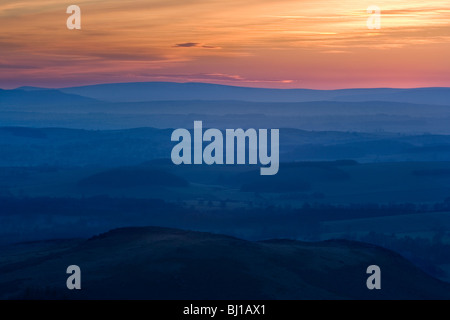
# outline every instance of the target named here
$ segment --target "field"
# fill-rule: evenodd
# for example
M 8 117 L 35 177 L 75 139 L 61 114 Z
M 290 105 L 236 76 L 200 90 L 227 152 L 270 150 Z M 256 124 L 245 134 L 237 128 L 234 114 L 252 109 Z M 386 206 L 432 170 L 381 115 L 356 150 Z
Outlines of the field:
M 154 162 L 126 168 L 126 173 L 113 169 L 98 167 L 49 168 L 43 167 L 0 167 L 1 194 L 6 195 L 37 197 L 84 197 L 106 195 L 114 197 L 157 198 L 172 202 L 183 202 L 200 208 L 210 201 L 214 203 L 224 201 L 233 206 L 265 206 L 269 201 L 271 205 L 280 206 L 300 207 L 305 203 L 327 203 L 336 204 L 369 203 L 385 204 L 398 203 L 425 203 L 444 202 L 450 195 L 450 162 L 404 162 L 359 164 L 355 163 L 321 162 L 281 163 L 279 175 L 271 177 L 260 176 L 256 167 L 242 166 L 176 166 L 167 162 L 162 163 Z M 187 181 L 189 185 L 172 187 L 166 182 L 156 183 L 152 182 L 152 175 L 163 172 Z M 144 181 L 136 182 L 130 175 L 141 176 L 147 174 L 148 184 Z M 110 184 L 115 179 L 122 181 L 121 185 Z M 128 177 L 125 181 L 124 175 Z

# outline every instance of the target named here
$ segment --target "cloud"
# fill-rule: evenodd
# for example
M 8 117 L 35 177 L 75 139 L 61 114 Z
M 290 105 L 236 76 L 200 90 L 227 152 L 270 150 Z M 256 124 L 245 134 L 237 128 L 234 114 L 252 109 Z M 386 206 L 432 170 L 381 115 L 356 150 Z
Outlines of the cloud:
M 182 43 L 176 44 L 172 47 L 181 48 L 193 48 L 191 47 L 210 49 L 221 49 L 221 47 L 214 46 L 198 43 L 192 42 L 188 42 L 186 43 Z
M 214 46 L 208 45 L 203 45 L 200 47 L 208 49 L 221 49 L 221 47 Z
M 185 74 L 167 74 L 145 73 L 141 73 L 139 76 L 168 81 L 186 81 L 191 82 L 204 81 L 208 82 L 229 83 L 258 83 L 262 84 L 267 83 L 280 83 L 284 84 L 293 83 L 293 80 L 264 79 L 249 79 L 245 77 L 240 75 L 221 73 L 207 73 Z
M 174 44 L 176 45 L 173 47 L 183 47 L 183 48 L 198 47 L 199 45 L 199 43 L 189 42 L 185 43 Z
M 38 69 L 38 67 L 37 66 L 27 65 L 8 64 L 4 64 L 0 63 L 0 69 Z

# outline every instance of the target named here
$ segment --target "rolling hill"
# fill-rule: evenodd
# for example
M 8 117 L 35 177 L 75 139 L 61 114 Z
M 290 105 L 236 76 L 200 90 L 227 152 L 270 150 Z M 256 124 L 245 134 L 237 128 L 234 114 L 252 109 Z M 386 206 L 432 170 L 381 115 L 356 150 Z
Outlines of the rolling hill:
M 258 242 L 246 241 L 222 235 L 153 227 L 116 229 L 87 240 L 55 241 L 36 243 L 26 243 L 2 248 L 3 255 L 0 259 L 0 298 L 5 299 L 116 299 L 210 299 L 450 299 L 450 286 L 428 276 L 399 255 L 378 247 L 350 241 L 331 241 L 312 243 L 284 240 L 274 240 Z M 73 264 L 79 265 L 82 271 L 82 291 L 70 291 L 66 289 L 66 267 Z M 369 291 L 366 286 L 367 266 L 378 264 L 382 271 L 382 290 Z
M 16 97 L 20 95 L 26 97 L 32 97 L 39 95 L 46 97 L 53 94 L 78 96 L 108 102 L 137 102 L 160 101 L 190 101 L 194 100 L 205 101 L 231 101 L 264 102 L 311 102 L 324 101 L 357 102 L 378 101 L 402 103 L 441 105 L 450 105 L 450 88 L 440 87 L 402 89 L 396 88 L 339 89 L 335 90 L 289 89 L 279 89 L 257 88 L 230 86 L 206 83 L 145 82 L 137 82 L 135 83 L 116 83 L 54 89 L 30 87 L 23 87 L 12 90 L 4 90 L 0 91 L 0 97 Z
M 167 100 L 235 100 L 261 102 L 294 102 L 317 101 L 351 101 L 355 102 L 370 101 L 381 101 L 436 104 L 449 105 L 450 97 L 450 88 L 425 88 L 405 89 L 383 88 L 361 89 L 323 90 L 299 89 L 273 89 L 240 87 L 203 83 L 144 82 L 138 83 L 126 83 L 104 84 L 60 89 L 62 92 L 79 95 L 105 101 L 124 102 L 133 102 Z
M 53 105 L 68 104 L 72 105 L 74 104 L 89 103 L 98 102 L 94 99 L 90 98 L 68 93 L 64 93 L 58 90 L 43 89 L 41 90 L 24 90 L 20 89 L 12 90 L 4 90 L 0 89 L 0 105 Z
M 29 87 L 24 87 L 12 90 L 0 90 L 0 126 L 60 127 L 82 129 L 125 129 L 143 127 L 168 128 L 191 127 L 195 120 L 202 120 L 208 127 L 223 128 L 249 127 L 264 128 L 294 128 L 317 131 L 338 131 L 420 133 L 449 134 L 450 104 L 450 88 L 444 88 L 316 90 L 298 89 L 285 90 L 237 87 L 200 83 L 182 83 L 150 82 L 148 83 L 129 83 L 105 84 L 82 87 L 55 89 L 44 89 Z

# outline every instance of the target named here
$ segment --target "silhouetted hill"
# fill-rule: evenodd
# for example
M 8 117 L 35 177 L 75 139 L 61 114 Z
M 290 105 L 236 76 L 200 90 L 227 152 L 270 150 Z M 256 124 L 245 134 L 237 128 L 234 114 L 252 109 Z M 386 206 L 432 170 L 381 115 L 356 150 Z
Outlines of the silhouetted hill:
M 0 166 L 39 166 L 43 165 L 60 166 L 73 166 L 96 165 L 107 167 L 117 167 L 134 165 L 155 159 L 170 157 L 171 150 L 177 144 L 171 141 L 172 129 L 141 128 L 121 130 L 83 130 L 56 128 L 0 127 L 0 142 L 2 154 L 0 161 Z M 280 158 L 282 162 L 299 161 L 311 161 L 346 159 L 353 159 L 361 162 L 384 161 L 448 161 L 450 157 L 450 136 L 425 134 L 415 135 L 405 135 L 379 132 L 375 133 L 340 132 L 328 131 L 322 132 L 293 129 L 280 129 Z
M 450 88 L 396 89 L 353 89 L 328 91 L 295 89 L 291 90 L 247 88 L 195 83 L 128 83 L 59 89 L 42 89 L 30 87 L 0 91 L 0 126 L 58 127 L 84 129 L 122 129 L 142 127 L 168 128 L 191 127 L 196 120 L 202 120 L 205 126 L 217 128 L 267 128 L 294 128 L 317 131 L 398 132 L 403 133 L 425 133 L 449 134 L 450 104 Z
M 153 227 L 117 229 L 87 240 L 81 240 L 76 243 L 68 241 L 21 244 L 4 248 L 0 263 L 0 298 L 49 299 L 254 299 L 450 299 L 450 286 L 428 276 L 400 256 L 382 248 L 349 241 L 332 241 L 313 243 L 283 240 L 252 242 L 222 235 Z M 70 291 L 66 289 L 66 267 L 73 264 L 79 265 L 82 272 L 82 291 Z M 382 271 L 382 290 L 369 291 L 366 286 L 367 267 L 374 264 L 379 265 Z
M 450 97 L 450 88 L 430 88 L 398 89 L 384 88 L 362 89 L 322 90 L 298 89 L 274 89 L 239 87 L 204 83 L 143 82 L 138 83 L 127 83 L 105 84 L 59 89 L 63 92 L 80 95 L 104 101 L 125 102 L 153 101 L 164 100 L 233 100 L 267 102 L 293 102 L 316 101 L 385 101 L 449 105 Z
M 81 96 L 74 94 L 64 93 L 58 90 L 22 90 L 18 89 L 14 90 L 0 90 L 0 105 L 48 105 L 71 104 L 92 103 L 97 101 L 91 98 Z

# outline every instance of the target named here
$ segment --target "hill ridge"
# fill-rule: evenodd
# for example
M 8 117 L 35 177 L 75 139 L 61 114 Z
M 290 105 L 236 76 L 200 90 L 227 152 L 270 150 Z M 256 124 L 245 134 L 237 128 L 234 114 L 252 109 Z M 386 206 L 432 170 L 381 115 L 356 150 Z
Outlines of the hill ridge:
M 115 229 L 79 243 L 37 259 L 22 257 L 23 261 L 11 269 L 3 256 L 2 270 L 6 270 L 0 280 L 0 298 L 101 299 L 207 299 L 356 299 L 450 299 L 450 285 L 430 277 L 402 257 L 387 250 L 348 241 L 305 243 L 297 241 L 289 242 L 255 242 L 211 233 L 156 227 L 129 227 Z M 83 290 L 71 293 L 65 289 L 65 268 L 72 264 L 79 264 L 83 274 Z M 382 272 L 382 290 L 371 291 L 366 288 L 366 267 L 375 264 L 380 265 Z

